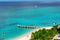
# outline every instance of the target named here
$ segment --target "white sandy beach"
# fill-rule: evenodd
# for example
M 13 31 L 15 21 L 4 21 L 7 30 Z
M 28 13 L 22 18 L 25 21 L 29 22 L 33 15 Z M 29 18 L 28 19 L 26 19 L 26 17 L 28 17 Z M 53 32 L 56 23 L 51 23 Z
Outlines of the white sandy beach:
M 31 36 L 31 33 L 39 30 L 40 29 L 34 29 L 33 31 L 29 32 L 28 33 L 18 37 L 10 39 L 11 40 L 30 40 Z M 51 29 L 53 27 L 42 27 L 44 28 L 39 28 L 41 29 L 45 28 L 46 29 Z

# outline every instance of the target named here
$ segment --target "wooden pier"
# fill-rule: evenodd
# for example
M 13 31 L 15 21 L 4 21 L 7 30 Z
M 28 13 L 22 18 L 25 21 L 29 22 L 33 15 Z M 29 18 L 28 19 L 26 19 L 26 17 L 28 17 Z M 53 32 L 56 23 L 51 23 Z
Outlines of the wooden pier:
M 18 25 L 18 28 L 26 28 L 33 29 L 37 29 L 41 27 L 33 26 L 28 26 Z

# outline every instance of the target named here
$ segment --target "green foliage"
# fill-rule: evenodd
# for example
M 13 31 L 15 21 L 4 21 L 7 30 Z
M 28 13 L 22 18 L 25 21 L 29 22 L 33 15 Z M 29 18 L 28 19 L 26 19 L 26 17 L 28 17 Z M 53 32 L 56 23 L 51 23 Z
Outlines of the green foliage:
M 37 31 L 34 33 L 32 33 L 31 38 L 33 40 L 51 40 L 58 32 L 57 31 L 57 27 L 58 25 L 54 26 L 52 27 L 54 28 L 48 29 L 44 29 Z

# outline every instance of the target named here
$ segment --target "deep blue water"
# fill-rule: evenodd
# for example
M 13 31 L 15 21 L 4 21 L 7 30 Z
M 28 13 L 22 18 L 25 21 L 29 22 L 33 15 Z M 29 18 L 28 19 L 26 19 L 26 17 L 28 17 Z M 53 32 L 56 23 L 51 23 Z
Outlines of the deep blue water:
M 60 24 L 60 8 L 58 7 L 43 7 L 39 8 L 23 8 L 25 9 L 21 8 L 0 8 L 0 38 L 6 38 L 4 39 L 16 37 L 26 33 L 32 30 L 33 29 L 20 29 L 16 26 L 19 25 L 17 24 L 24 25 L 30 26 L 28 25 L 37 26 L 43 27 L 46 26 L 53 26 L 54 24 L 52 23 Z M 4 35 L 1 33 L 6 32 L 6 34 Z

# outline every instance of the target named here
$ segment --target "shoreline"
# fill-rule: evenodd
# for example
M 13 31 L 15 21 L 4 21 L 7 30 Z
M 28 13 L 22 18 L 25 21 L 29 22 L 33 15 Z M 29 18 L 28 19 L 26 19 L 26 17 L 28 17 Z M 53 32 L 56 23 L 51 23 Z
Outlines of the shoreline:
M 47 27 L 43 27 L 36 29 L 31 30 L 33 31 L 27 32 L 27 33 L 22 35 L 15 38 L 8 39 L 11 40 L 30 40 L 32 32 L 35 32 L 39 30 L 44 28 L 47 29 L 51 29 L 52 27 L 53 26 L 49 26 Z

